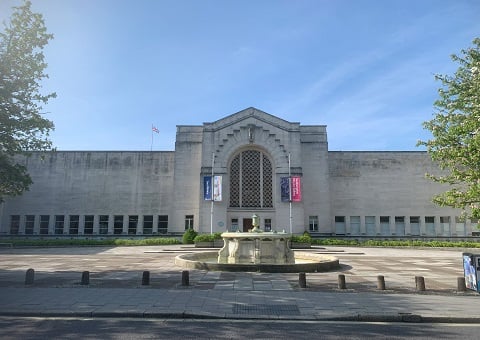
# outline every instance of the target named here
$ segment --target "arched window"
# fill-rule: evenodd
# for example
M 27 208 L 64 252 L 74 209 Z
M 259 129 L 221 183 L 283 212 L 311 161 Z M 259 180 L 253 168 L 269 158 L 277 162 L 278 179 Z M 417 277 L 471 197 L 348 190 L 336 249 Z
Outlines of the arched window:
M 249 208 L 273 208 L 273 173 L 272 164 L 267 155 L 260 151 L 256 150 L 246 150 L 236 155 L 231 162 L 230 173 L 230 207 Z

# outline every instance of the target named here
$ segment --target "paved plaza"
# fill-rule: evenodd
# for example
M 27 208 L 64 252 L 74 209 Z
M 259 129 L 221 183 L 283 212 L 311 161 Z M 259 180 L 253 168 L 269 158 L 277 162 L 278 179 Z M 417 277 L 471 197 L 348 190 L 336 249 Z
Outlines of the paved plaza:
M 333 255 L 339 258 L 341 266 L 338 270 L 322 273 L 306 273 L 307 288 L 299 288 L 299 275 L 295 273 L 215 272 L 189 270 L 189 286 L 182 286 L 182 269 L 174 264 L 175 256 L 185 253 L 216 250 L 212 249 L 197 249 L 192 246 L 178 245 L 174 246 L 132 247 L 4 248 L 0 249 L 0 315 L 55 315 L 169 317 L 287 318 L 310 319 L 412 319 L 478 321 L 476 307 L 479 295 L 474 291 L 457 292 L 457 278 L 463 275 L 461 254 L 466 249 L 402 249 L 339 247 L 316 247 L 308 250 L 315 253 Z M 415 276 L 424 276 L 426 292 L 416 292 Z M 34 284 L 25 286 L 25 273 L 30 267 L 35 270 Z M 377 275 L 385 276 L 386 291 L 377 290 Z M 338 274 L 345 274 L 347 290 L 338 289 Z M 90 271 L 90 285 L 80 285 L 83 271 Z M 150 271 L 150 285 L 142 285 L 143 271 Z

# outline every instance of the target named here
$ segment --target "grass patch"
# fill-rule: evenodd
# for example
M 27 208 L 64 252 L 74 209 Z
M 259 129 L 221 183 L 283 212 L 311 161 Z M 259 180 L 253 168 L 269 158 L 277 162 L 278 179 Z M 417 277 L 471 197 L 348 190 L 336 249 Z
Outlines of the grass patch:
M 40 247 L 55 246 L 135 246 L 158 245 L 168 245 L 181 244 L 178 239 L 171 237 L 161 237 L 157 238 L 135 239 L 104 239 L 100 240 L 94 239 L 54 239 L 48 240 L 42 239 L 20 240 L 16 239 L 6 240 L 1 240 L 2 243 L 10 243 L 14 246 L 36 246 Z
M 480 248 L 480 242 L 466 241 L 430 241 L 408 240 L 368 240 L 362 241 L 354 240 L 332 239 L 312 239 L 312 244 L 317 245 L 333 245 L 346 246 L 385 247 L 425 247 L 448 248 Z
M 170 237 L 155 237 L 157 238 L 133 239 L 116 238 L 100 239 L 1 239 L 0 243 L 10 243 L 14 246 L 36 246 L 40 247 L 57 246 L 140 246 L 163 245 L 169 245 L 182 244 L 178 238 Z M 480 248 L 480 242 L 466 241 L 430 241 L 408 240 L 365 240 L 363 241 L 343 239 L 319 239 L 311 238 L 306 235 L 301 236 L 294 236 L 291 241 L 298 242 L 311 242 L 312 245 L 335 246 L 386 247 L 421 247 L 444 248 Z M 210 241 L 221 238 L 217 234 L 204 234 L 198 235 L 195 241 Z

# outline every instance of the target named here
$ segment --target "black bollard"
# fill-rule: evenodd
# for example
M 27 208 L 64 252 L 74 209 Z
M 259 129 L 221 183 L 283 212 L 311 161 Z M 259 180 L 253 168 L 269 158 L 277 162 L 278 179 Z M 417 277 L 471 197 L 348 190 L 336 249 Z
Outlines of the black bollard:
M 306 285 L 306 274 L 304 272 L 300 272 L 299 275 L 299 286 L 300 288 L 304 288 L 308 287 Z
M 182 271 L 182 286 L 189 286 L 189 271 Z
M 465 277 L 457 277 L 457 291 L 462 292 L 466 292 L 467 288 L 466 289 Z
M 89 285 L 89 271 L 85 271 L 82 273 L 81 284 L 82 285 Z
M 31 268 L 26 271 L 25 281 L 25 285 L 32 285 L 34 282 L 34 273 L 35 275 L 34 269 Z
M 420 276 L 415 276 L 416 290 L 419 291 L 425 291 L 425 282 L 424 277 Z
M 343 274 L 339 274 L 338 277 L 338 288 L 341 289 L 346 289 L 346 284 L 345 275 Z
M 380 290 L 385 290 L 385 283 L 384 276 L 380 275 L 378 275 L 377 278 L 377 289 Z
M 149 285 L 150 283 L 150 272 L 148 271 L 144 271 L 142 277 L 142 285 Z

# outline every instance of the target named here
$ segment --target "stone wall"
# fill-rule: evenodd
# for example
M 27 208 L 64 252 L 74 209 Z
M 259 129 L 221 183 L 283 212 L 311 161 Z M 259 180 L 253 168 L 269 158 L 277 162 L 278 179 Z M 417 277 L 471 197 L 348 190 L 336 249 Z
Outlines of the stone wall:
M 2 208 L 1 233 L 7 232 L 11 215 L 19 215 L 23 219 L 28 215 L 35 215 L 37 225 L 40 215 L 49 215 L 52 226 L 55 215 L 64 215 L 68 224 L 68 215 L 94 215 L 97 228 L 99 215 L 109 215 L 112 224 L 114 215 L 125 215 L 124 223 L 128 223 L 128 215 L 167 215 L 171 212 L 173 192 L 174 152 L 82 152 L 59 152 L 45 153 L 35 152 L 23 161 L 32 177 L 34 183 L 29 190 L 22 195 L 7 200 Z
M 426 172 L 439 172 L 438 168 L 433 164 L 426 152 L 328 152 L 331 201 L 331 226 L 342 228 L 341 217 L 345 218 L 345 229 L 338 234 L 349 233 L 350 221 L 350 216 L 357 216 L 361 218 L 360 234 L 397 235 L 402 232 L 397 230 L 395 223 L 400 224 L 403 216 L 405 227 L 405 234 L 417 234 L 410 229 L 410 217 L 419 218 L 420 222 L 420 235 L 428 235 L 433 234 L 449 236 L 456 234 L 471 233 L 470 225 L 465 225 L 467 230 L 462 231 L 461 222 L 457 223 L 456 218 L 461 214 L 458 210 L 434 205 L 431 200 L 434 194 L 444 191 L 446 187 L 425 178 Z M 375 217 L 375 229 L 373 233 L 365 224 L 365 216 Z M 433 218 L 434 226 L 425 225 Z M 336 223 L 335 216 L 339 217 Z

